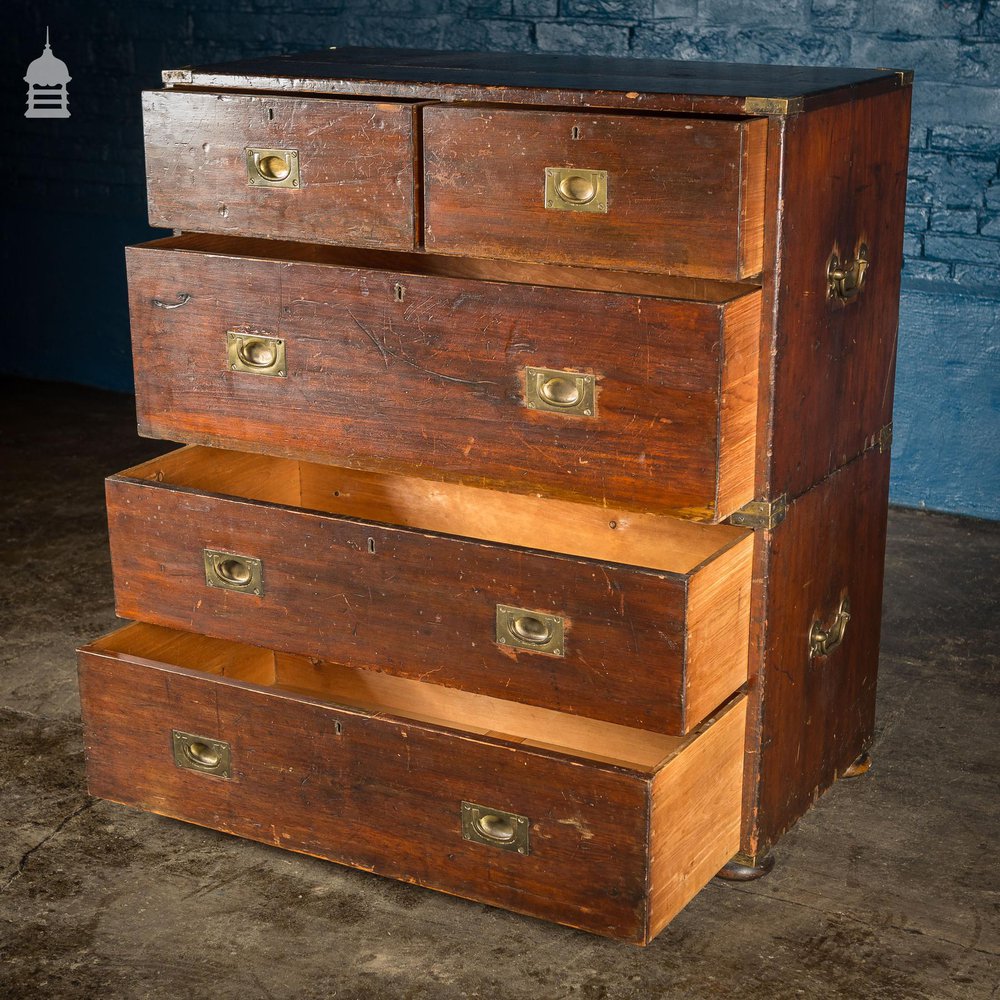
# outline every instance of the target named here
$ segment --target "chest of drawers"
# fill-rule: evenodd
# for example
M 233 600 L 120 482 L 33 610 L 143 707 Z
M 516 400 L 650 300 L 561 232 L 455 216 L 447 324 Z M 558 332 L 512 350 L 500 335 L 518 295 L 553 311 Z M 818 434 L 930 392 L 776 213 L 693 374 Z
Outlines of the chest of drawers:
M 133 622 L 79 651 L 90 791 L 107 799 L 636 943 L 647 943 L 716 873 L 751 878 L 767 870 L 774 843 L 839 776 L 860 770 L 873 733 L 910 90 L 908 73 L 350 49 L 165 72 L 165 89 L 144 96 L 150 219 L 175 235 L 127 250 L 139 431 L 184 447 L 107 480 L 117 612 Z

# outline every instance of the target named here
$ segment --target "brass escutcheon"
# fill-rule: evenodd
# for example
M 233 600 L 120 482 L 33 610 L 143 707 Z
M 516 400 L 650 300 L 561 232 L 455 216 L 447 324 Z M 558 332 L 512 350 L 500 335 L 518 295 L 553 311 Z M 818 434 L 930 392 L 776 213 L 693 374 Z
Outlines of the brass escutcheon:
M 465 840 L 526 855 L 530 853 L 529 838 L 530 823 L 527 817 L 506 811 L 464 801 L 461 805 L 462 831 Z
M 849 599 L 845 596 L 829 627 L 824 627 L 820 621 L 814 622 L 809 636 L 810 655 L 816 657 L 828 655 L 840 645 L 844 638 L 847 625 L 851 617 Z
M 298 150 L 293 149 L 251 148 L 245 149 L 248 184 L 252 186 L 267 187 L 296 188 L 300 187 L 299 158 Z
M 557 656 L 564 656 L 564 618 L 543 612 L 497 604 L 496 613 L 496 642 L 501 645 Z
M 530 409 L 558 413 L 571 416 L 597 417 L 595 384 L 596 380 L 594 375 L 577 372 L 533 367 L 526 367 L 525 372 L 525 405 Z
M 216 739 L 192 734 L 177 730 L 172 730 L 172 747 L 175 764 L 179 767 L 227 779 L 231 778 L 231 747 L 229 743 Z
M 608 171 L 565 167 L 545 167 L 544 204 L 547 209 L 561 211 L 574 211 L 606 214 L 608 210 Z
M 206 584 L 212 587 L 262 596 L 264 592 L 261 559 L 218 550 L 204 549 L 203 556 Z
M 285 343 L 283 339 L 249 333 L 237 330 L 229 330 L 227 334 L 226 358 L 229 370 L 252 374 L 287 378 Z

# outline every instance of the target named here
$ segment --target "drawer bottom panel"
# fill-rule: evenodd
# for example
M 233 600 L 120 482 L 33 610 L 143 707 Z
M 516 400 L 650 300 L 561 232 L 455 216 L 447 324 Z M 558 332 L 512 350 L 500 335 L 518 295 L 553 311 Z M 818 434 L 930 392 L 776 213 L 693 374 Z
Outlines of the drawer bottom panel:
M 558 729 L 512 715 L 503 733 L 452 728 L 421 716 L 330 702 L 334 680 L 304 688 L 303 671 L 283 676 L 281 656 L 258 648 L 137 623 L 79 650 L 89 788 L 94 796 L 612 937 L 646 943 L 738 849 L 745 697 L 735 698 L 691 738 L 636 732 L 635 762 L 600 760 L 601 722 L 589 737 L 586 720 L 572 719 L 571 746 L 542 745 L 541 738 L 559 739 Z M 333 675 L 347 668 L 313 663 L 313 668 Z M 438 710 L 448 724 L 448 705 Z

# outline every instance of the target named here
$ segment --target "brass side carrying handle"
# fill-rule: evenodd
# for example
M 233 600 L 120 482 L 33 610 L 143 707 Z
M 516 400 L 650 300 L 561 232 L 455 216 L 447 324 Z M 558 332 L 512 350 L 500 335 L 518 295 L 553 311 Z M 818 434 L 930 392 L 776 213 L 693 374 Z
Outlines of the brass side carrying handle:
M 860 243 L 854 258 L 841 261 L 837 253 L 831 255 L 828 266 L 828 296 L 844 303 L 852 302 L 858 297 L 863 289 L 867 272 L 870 265 L 869 247 L 864 243 Z
M 558 413 L 567 416 L 595 417 L 597 413 L 594 375 L 572 371 L 527 367 L 525 371 L 525 405 L 530 409 Z
M 203 549 L 203 557 L 206 585 L 215 588 L 263 596 L 264 592 L 262 561 L 258 558 L 212 549 Z
M 544 203 L 547 210 L 584 212 L 608 214 L 608 171 L 565 167 L 546 167 L 544 173 L 545 178 L 544 191 Z
M 230 329 L 227 333 L 227 347 L 226 351 L 227 363 L 231 371 L 284 378 L 288 376 L 284 339 Z
M 174 761 L 178 767 L 227 779 L 231 778 L 231 747 L 228 742 L 177 730 L 172 730 L 171 738 Z
M 299 161 L 299 154 L 297 149 L 285 149 L 248 147 L 245 151 L 248 184 L 252 186 L 265 187 L 298 188 L 300 184 Z
M 824 627 L 820 621 L 815 621 L 809 635 L 810 654 L 815 657 L 828 655 L 842 643 L 848 623 L 851 617 L 849 599 L 845 596 L 829 627 Z

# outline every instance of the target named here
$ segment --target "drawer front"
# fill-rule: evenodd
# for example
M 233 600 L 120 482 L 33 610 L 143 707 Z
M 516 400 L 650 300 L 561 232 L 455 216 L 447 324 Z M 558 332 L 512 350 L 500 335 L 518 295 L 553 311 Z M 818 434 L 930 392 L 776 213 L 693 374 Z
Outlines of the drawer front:
M 356 475 L 326 469 L 317 483 L 308 467 L 277 468 L 272 460 L 191 448 L 108 480 L 107 493 L 117 611 L 124 617 L 323 658 L 658 732 L 685 734 L 747 679 L 751 536 L 729 528 L 718 552 L 687 573 L 669 573 L 317 512 L 333 500 L 344 509 L 367 509 L 352 497 L 360 489 L 377 498 L 384 491 L 378 480 L 358 484 Z M 224 470 L 230 462 L 248 483 L 280 478 L 290 486 L 283 503 L 267 503 L 172 485 L 171 463 L 210 461 L 219 471 L 212 488 L 227 493 L 241 488 Z M 244 556 L 244 566 L 231 569 L 246 585 L 228 587 L 206 568 L 206 552 Z M 380 518 L 395 517 L 392 498 L 377 510 Z M 435 522 L 449 531 L 447 512 Z
M 734 698 L 693 736 L 683 740 L 663 736 L 656 755 L 613 764 L 587 758 L 587 741 L 604 748 L 599 723 L 592 732 L 571 722 L 570 750 L 554 744 L 566 731 L 557 712 L 541 723 L 506 713 L 506 730 L 496 733 L 455 722 L 454 710 L 440 703 L 448 723 L 432 722 L 382 707 L 349 707 L 330 663 L 324 685 L 308 687 L 295 670 L 286 678 L 284 658 L 265 650 L 144 625 L 131 625 L 79 651 L 79 668 L 89 791 L 95 795 L 138 808 L 609 936 L 646 944 L 738 850 L 746 698 Z
M 149 248 L 129 248 L 128 263 L 139 428 L 144 435 L 372 469 L 385 469 L 585 500 L 599 498 L 637 510 L 672 512 L 717 522 L 752 499 L 756 429 L 760 292 L 751 292 L 721 304 L 508 283 Z M 237 335 L 282 340 L 284 367 L 234 370 L 228 348 Z M 547 398 L 551 386 L 569 388 L 579 402 L 568 408 Z
M 201 232 L 226 233 L 371 247 L 412 248 L 415 242 L 414 175 L 414 105 L 349 100 L 164 91 L 143 94 L 149 215 L 150 225 Z
M 157 813 L 602 934 L 638 939 L 644 931 L 646 782 L 635 776 L 487 741 L 365 715 L 165 668 L 83 651 L 80 666 L 89 790 L 92 794 Z M 528 855 L 462 839 L 462 801 L 515 813 L 530 820 Z M 228 779 L 175 764 L 173 731 L 230 744 Z
M 764 170 L 766 121 L 574 114 L 440 105 L 424 108 L 425 244 L 429 250 L 536 261 L 547 261 L 731 279 L 759 274 L 762 268 Z

